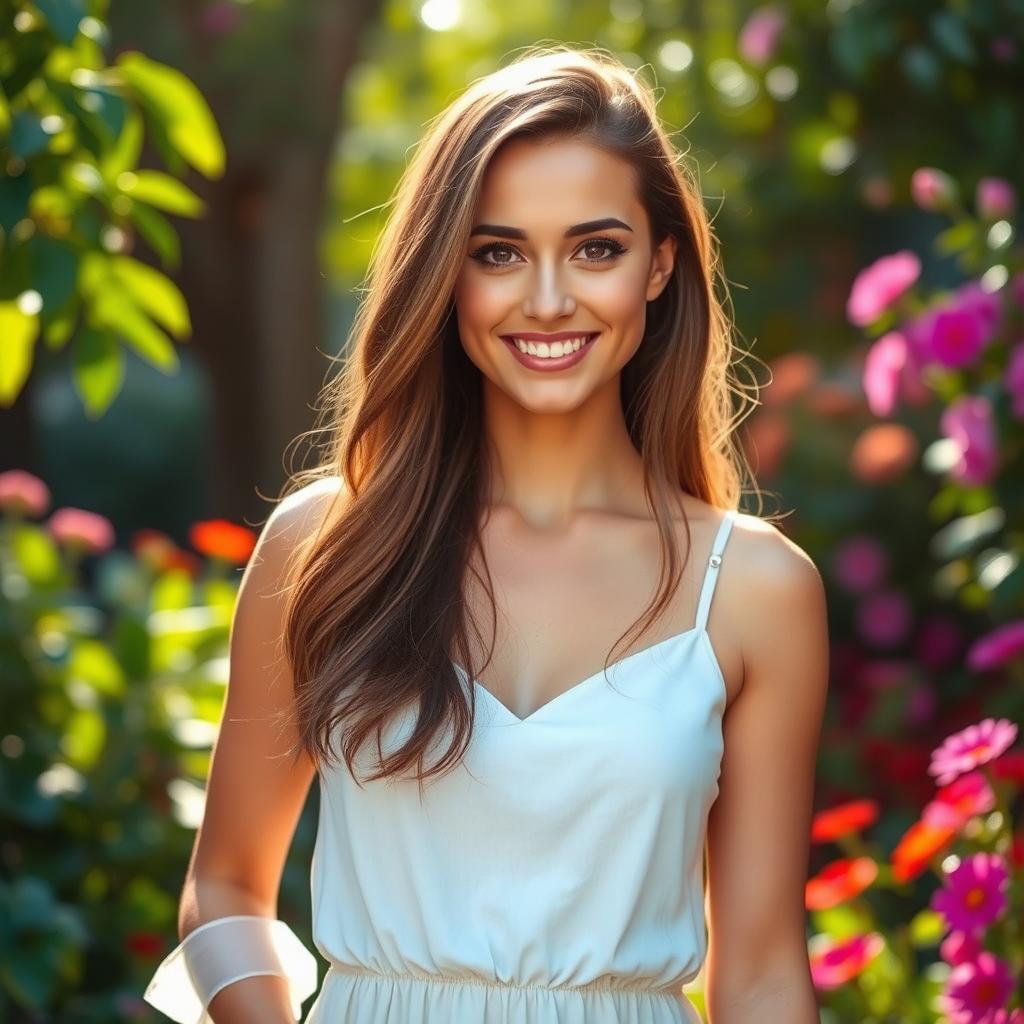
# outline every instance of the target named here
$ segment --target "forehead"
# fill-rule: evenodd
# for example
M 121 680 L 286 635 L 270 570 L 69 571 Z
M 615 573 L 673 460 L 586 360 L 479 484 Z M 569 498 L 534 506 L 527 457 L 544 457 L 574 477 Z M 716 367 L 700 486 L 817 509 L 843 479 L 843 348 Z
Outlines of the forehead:
M 546 228 L 551 231 L 601 216 L 618 216 L 639 229 L 637 222 L 643 212 L 636 190 L 634 169 L 625 159 L 582 140 L 560 138 L 549 140 L 514 139 L 504 145 L 491 161 L 486 170 L 477 209 L 478 219 L 524 228 L 530 233 Z

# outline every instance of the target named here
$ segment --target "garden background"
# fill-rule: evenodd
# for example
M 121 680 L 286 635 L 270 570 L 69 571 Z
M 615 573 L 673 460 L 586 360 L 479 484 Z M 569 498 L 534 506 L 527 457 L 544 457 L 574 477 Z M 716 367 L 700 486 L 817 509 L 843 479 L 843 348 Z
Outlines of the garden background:
M 512 6 L 488 0 L 184 0 L 156 5 L 98 0 L 0 0 L 0 960 L 0 1021 L 82 1024 L 157 1020 L 140 995 L 159 960 L 176 944 L 175 914 L 226 682 L 228 628 L 241 568 L 289 468 L 303 460 L 296 438 L 313 424 L 312 400 L 344 345 L 385 203 L 424 124 L 463 86 L 537 41 L 607 46 L 658 86 L 661 117 L 695 169 L 720 241 L 740 346 L 754 353 L 748 371 L 764 385 L 761 405 L 742 427 L 745 447 L 785 531 L 813 557 L 828 585 L 832 654 L 829 707 L 821 744 L 807 903 L 809 944 L 823 1022 L 1011 1022 L 1024 1013 L 1024 835 L 1020 823 L 1024 758 L 1016 731 L 1024 716 L 1024 285 L 1017 196 L 1024 180 L 1024 4 L 1019 0 L 794 0 L 759 6 L 737 0 L 525 0 Z M 309 941 L 308 869 L 315 823 L 315 791 L 300 824 L 283 883 L 279 912 Z M 701 1006 L 701 978 L 687 992 Z

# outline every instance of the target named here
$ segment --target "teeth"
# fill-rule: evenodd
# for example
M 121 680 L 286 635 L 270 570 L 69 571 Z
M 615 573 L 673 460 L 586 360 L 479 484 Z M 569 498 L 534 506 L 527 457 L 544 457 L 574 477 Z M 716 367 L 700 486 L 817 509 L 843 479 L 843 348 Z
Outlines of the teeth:
M 518 338 L 513 339 L 519 350 L 523 353 L 545 358 L 554 358 L 565 355 L 572 351 L 577 351 L 588 339 L 590 335 L 582 335 L 574 338 L 552 343 L 528 341 Z

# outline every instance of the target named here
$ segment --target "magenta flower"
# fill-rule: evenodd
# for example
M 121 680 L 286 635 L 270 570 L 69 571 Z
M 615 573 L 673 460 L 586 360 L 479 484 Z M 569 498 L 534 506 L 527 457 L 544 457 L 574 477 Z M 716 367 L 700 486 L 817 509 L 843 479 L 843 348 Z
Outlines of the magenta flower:
M 1013 990 L 1013 981 L 1010 966 L 990 952 L 982 951 L 976 958 L 957 965 L 952 969 L 946 981 L 945 990 L 941 999 L 943 1011 L 950 1016 L 951 1024 L 986 1024 L 992 1018 L 987 1016 L 1005 1008 L 1005 1004 Z
M 1006 719 L 994 719 L 989 717 L 947 737 L 932 753 L 928 773 L 935 777 L 938 785 L 945 786 L 959 776 L 971 771 L 1001 755 L 1015 742 L 1018 726 Z
M 56 540 L 67 547 L 89 554 L 99 553 L 112 547 L 115 539 L 113 527 L 105 517 L 89 511 L 71 507 L 65 507 L 55 511 L 48 521 L 49 530 Z
M 782 9 L 774 5 L 767 5 L 754 9 L 742 27 L 738 39 L 738 50 L 746 61 L 758 67 L 765 65 L 774 55 L 777 49 L 779 39 L 786 23 L 786 14 Z
M 934 211 L 947 209 L 955 199 L 958 191 L 955 181 L 946 173 L 938 169 L 930 167 L 923 167 L 916 170 L 911 177 L 911 194 L 914 202 L 923 210 Z
M 1016 207 L 1016 193 L 1012 185 L 1004 179 L 996 177 L 984 177 L 978 183 L 976 193 L 976 209 L 979 217 L 989 220 L 997 220 L 1012 216 Z
M 978 638 L 969 648 L 966 657 L 966 664 L 972 671 L 983 671 L 998 667 L 1024 653 L 1024 618 L 1002 625 Z
M 952 930 L 940 944 L 939 950 L 941 958 L 950 965 L 955 966 L 961 963 L 976 960 L 978 955 L 983 952 L 983 948 L 978 938 L 970 932 Z
M 1011 398 L 1011 414 L 1018 419 L 1024 419 L 1024 342 L 1020 342 L 1010 351 L 1004 378 L 1004 385 Z
M 986 337 L 984 325 L 980 318 L 967 308 L 940 309 L 930 323 L 932 328 L 929 349 L 932 360 L 946 367 L 959 368 L 971 365 L 984 348 Z
M 967 395 L 956 400 L 945 409 L 940 418 L 940 426 L 943 434 L 953 442 L 959 454 L 958 460 L 949 473 L 953 478 L 967 485 L 975 485 L 987 483 L 993 479 L 998 469 L 998 447 L 992 407 L 988 399 L 982 396 Z
M 1004 859 L 996 853 L 979 852 L 966 857 L 954 870 L 945 876 L 943 886 L 934 893 L 930 904 L 931 908 L 942 914 L 952 929 L 968 932 L 984 929 L 1004 914 L 1008 906 L 1007 890 L 1009 886 L 1009 876 Z
M 851 593 L 864 593 L 880 585 L 885 578 L 889 563 L 885 550 L 874 537 L 864 534 L 849 537 L 836 547 L 833 557 L 833 570 L 838 583 Z
M 912 614 L 910 605 L 905 596 L 897 590 L 887 589 L 876 591 L 867 595 L 861 600 L 856 613 L 857 628 L 864 641 L 877 649 L 890 649 L 899 645 L 907 636 L 912 625 Z
M 828 990 L 838 988 L 856 977 L 883 950 L 885 943 L 884 937 L 877 931 L 840 940 L 834 940 L 824 935 L 816 936 L 809 957 L 813 983 L 818 990 Z
M 957 778 L 937 792 L 935 798 L 927 803 L 921 816 L 924 821 L 937 827 L 948 826 L 959 829 L 972 817 L 990 812 L 995 806 L 995 794 L 983 772 L 973 771 Z
M 15 469 L 0 473 L 0 509 L 20 516 L 39 517 L 47 511 L 51 500 L 50 491 L 42 480 L 27 471 Z
M 870 325 L 898 299 L 908 291 L 919 278 L 921 269 L 920 259 L 911 250 L 903 250 L 880 258 L 859 272 L 854 281 L 847 302 L 846 312 L 850 322 L 861 327 Z

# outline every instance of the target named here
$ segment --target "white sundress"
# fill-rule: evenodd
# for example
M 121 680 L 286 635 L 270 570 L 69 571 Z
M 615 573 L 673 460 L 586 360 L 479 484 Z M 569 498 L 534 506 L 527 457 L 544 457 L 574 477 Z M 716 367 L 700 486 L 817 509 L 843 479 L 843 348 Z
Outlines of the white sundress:
M 572 686 L 522 719 L 455 665 L 478 699 L 473 735 L 462 762 L 447 775 L 426 781 L 421 798 L 416 780 L 378 780 L 357 785 L 343 763 L 319 773 L 320 813 L 311 874 L 314 945 L 329 967 L 305 1024 L 477 1024 L 693 1024 L 702 1018 L 681 989 L 699 974 L 707 949 L 704 913 L 703 854 L 708 813 L 718 794 L 727 688 L 706 627 L 722 555 L 737 511 L 727 510 L 717 531 L 700 591 L 695 626 L 622 658 Z M 312 993 L 310 954 L 286 927 L 275 944 L 297 1001 Z M 179 947 L 162 964 L 146 992 L 187 986 Z M 413 710 L 395 717 L 383 733 L 384 752 L 404 742 L 415 723 Z M 373 764 L 371 742 L 355 761 L 360 779 Z M 200 1024 L 206 1016 L 175 1016 Z

